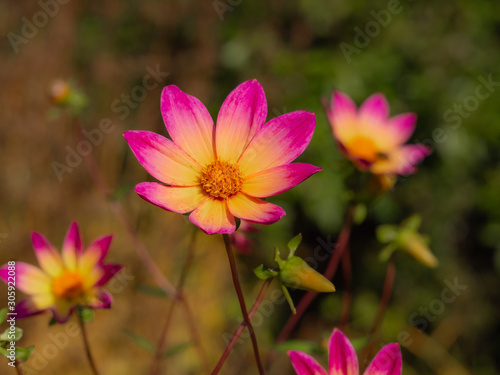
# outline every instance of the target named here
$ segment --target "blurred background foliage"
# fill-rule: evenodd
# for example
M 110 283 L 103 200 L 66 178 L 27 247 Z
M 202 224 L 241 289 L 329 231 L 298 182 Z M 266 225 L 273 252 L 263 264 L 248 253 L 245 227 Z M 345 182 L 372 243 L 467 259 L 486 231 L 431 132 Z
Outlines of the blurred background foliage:
M 366 220 L 354 228 L 351 239 L 354 304 L 348 334 L 353 339 L 365 337 L 374 321 L 386 266 L 376 258 L 381 248 L 374 235 L 379 224 L 397 224 L 415 212 L 422 216 L 421 233 L 429 235 L 431 248 L 441 263 L 437 269 L 428 269 L 404 253 L 397 257 L 396 285 L 382 329 L 382 342 L 396 341 L 400 332 L 410 332 L 415 342 L 403 348 L 404 374 L 490 374 L 499 373 L 500 245 L 500 107 L 500 3 L 496 1 L 411 1 L 271 0 L 267 1 L 227 0 L 208 1 L 114 0 L 60 4 L 44 25 L 13 49 L 11 32 L 23 38 L 23 26 L 44 9 L 37 1 L 9 0 L 0 2 L 0 83 L 0 166 L 0 263 L 13 259 L 35 262 L 28 233 L 39 230 L 59 247 L 71 220 L 79 220 L 86 243 L 101 234 L 116 233 L 108 259 L 126 265 L 126 277 L 119 282 L 112 311 L 99 311 L 89 328 L 95 356 L 104 374 L 146 374 L 152 356 L 127 338 L 126 329 L 155 342 L 170 301 L 143 293 L 144 287 L 155 284 L 138 260 L 129 237 L 110 208 L 109 201 L 94 185 L 85 166 L 85 159 L 94 157 L 108 185 L 121 192 L 116 196 L 159 266 L 173 282 L 179 278 L 191 227 L 182 215 L 167 213 L 142 201 L 133 191 L 133 185 L 150 178 L 130 152 L 120 133 L 134 128 L 166 134 L 158 105 L 162 86 L 173 84 L 204 102 L 215 119 L 223 99 L 241 81 L 257 78 L 267 92 L 269 119 L 293 110 L 308 110 L 317 113 L 317 128 L 310 146 L 298 160 L 321 166 L 324 170 L 291 191 L 269 199 L 287 210 L 287 216 L 275 225 L 259 228 L 251 254 L 239 257 L 249 304 L 261 284 L 251 273 L 251 267 L 272 261 L 274 243 L 283 248 L 288 240 L 301 231 L 304 240 L 296 255 L 310 257 L 321 240 L 337 237 L 351 195 L 344 182 L 350 167 L 336 149 L 320 100 L 337 88 L 349 94 L 359 104 L 374 91 L 386 94 L 393 114 L 410 111 L 418 113 L 417 127 L 411 143 L 424 142 L 434 149 L 415 175 L 399 179 L 395 188 L 369 205 Z M 241 320 L 221 239 L 198 233 L 194 267 L 186 289 L 197 319 L 210 363 L 214 365 L 226 345 L 225 339 Z M 69 147 L 74 150 L 78 142 L 70 113 L 51 114 L 50 86 L 55 79 L 72 79 L 88 96 L 88 107 L 80 114 L 86 130 L 97 129 L 102 119 L 112 119 L 113 128 L 84 160 L 58 179 L 52 162 L 65 163 Z M 338 325 L 344 278 L 339 270 L 334 281 L 338 293 L 318 298 L 291 338 L 324 344 L 333 327 Z M 87 372 L 79 338 L 74 338 L 51 359 L 37 358 L 38 374 L 81 374 Z M 164 81 L 130 106 L 128 116 L 120 116 L 113 104 L 142 82 L 148 67 L 169 73 Z M 270 316 L 255 325 L 263 353 L 267 353 L 290 312 L 286 304 L 274 304 Z M 47 327 L 47 314 L 19 322 L 25 333 L 21 345 L 35 345 L 39 352 L 51 342 L 47 332 L 62 332 L 64 327 Z M 164 361 L 169 374 L 196 374 L 201 372 L 193 346 L 186 345 Z M 237 345 L 223 370 L 223 374 L 255 374 L 249 339 Z M 436 305 L 447 282 L 457 280 L 468 288 L 436 314 Z M 167 342 L 173 348 L 191 340 L 180 311 Z M 286 354 L 278 355 L 269 374 L 293 373 Z M 410 326 L 423 316 L 424 308 L 431 312 L 420 332 Z M 348 44 L 356 51 L 347 55 L 340 46 Z M 302 292 L 292 295 L 298 301 Z

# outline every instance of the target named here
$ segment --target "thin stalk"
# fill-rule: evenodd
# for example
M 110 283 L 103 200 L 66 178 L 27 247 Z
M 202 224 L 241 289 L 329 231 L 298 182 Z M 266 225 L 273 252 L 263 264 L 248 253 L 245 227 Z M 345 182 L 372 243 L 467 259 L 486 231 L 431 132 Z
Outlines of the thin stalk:
M 18 375 L 23 375 L 23 374 L 22 370 L 20 366 L 21 364 L 20 362 L 16 360 L 15 363 L 15 368 Z
M 164 351 L 167 336 L 173 317 L 175 308 L 178 302 L 183 304 L 187 312 L 188 322 L 191 329 L 191 334 L 195 343 L 198 353 L 207 372 L 209 368 L 205 354 L 200 345 L 201 345 L 195 322 L 190 320 L 192 317 L 191 311 L 185 298 L 184 291 L 184 286 L 193 262 L 196 239 L 196 229 L 194 229 L 188 248 L 184 267 L 183 267 L 177 287 L 177 291 L 176 298 L 171 303 L 167 315 L 165 324 L 160 334 L 155 353 L 151 369 L 151 375 L 158 375 L 160 372 L 160 366 Z
M 363 358 L 362 366 L 366 366 L 367 362 L 371 355 L 375 342 L 377 339 L 383 320 L 385 313 L 386 312 L 393 289 L 396 272 L 396 268 L 395 263 L 393 257 L 388 261 L 383 289 L 378 311 L 372 328 L 370 332 L 370 339 L 364 350 L 362 358 Z
M 251 338 L 254 354 L 259 372 L 260 375 L 266 374 L 265 373 L 260 357 L 258 346 L 254 330 L 252 325 L 247 311 L 241 286 L 239 279 L 235 260 L 232 248 L 228 234 L 223 234 L 223 238 L 231 270 L 231 273 L 233 282 L 240 306 L 241 311 L 243 315 L 245 324 L 249 331 Z
M 91 368 L 94 375 L 99 375 L 99 373 L 96 366 L 94 361 L 90 350 L 90 346 L 88 340 L 85 327 L 85 324 L 82 317 L 77 313 L 78 320 L 82 335 L 85 350 L 87 358 L 89 362 Z
M 246 326 L 247 326 L 244 320 L 239 326 L 225 350 L 215 368 L 211 374 L 213 375 L 217 375 L 233 348 L 243 331 Z M 274 278 L 268 278 L 264 283 L 251 309 L 248 313 L 248 317 L 251 319 L 259 307 L 273 279 Z
M 349 239 L 353 221 L 354 205 L 350 205 L 347 211 L 346 218 L 343 226 L 339 235 L 335 250 L 332 254 L 324 274 L 327 279 L 331 280 L 335 274 L 342 256 L 348 247 Z M 318 292 L 307 292 L 296 307 L 296 314 L 290 316 L 276 340 L 277 344 L 286 341 L 312 302 L 317 296 Z
M 342 303 L 340 325 L 340 329 L 344 331 L 349 322 L 350 318 L 350 313 L 352 305 L 352 268 L 349 247 L 347 246 L 342 258 L 342 271 L 344 278 L 344 292 L 342 298 Z

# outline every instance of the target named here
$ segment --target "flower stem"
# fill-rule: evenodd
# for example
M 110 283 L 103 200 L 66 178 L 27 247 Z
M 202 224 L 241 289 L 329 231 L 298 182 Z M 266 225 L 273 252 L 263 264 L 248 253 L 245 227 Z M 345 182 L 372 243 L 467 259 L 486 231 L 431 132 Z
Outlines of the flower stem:
M 18 375 L 23 375 L 23 372 L 20 366 L 20 362 L 16 360 L 15 363 L 15 368 Z
M 214 375 L 218 374 L 224 363 L 243 331 L 246 326 L 247 326 L 244 320 L 239 326 L 225 350 L 215 368 L 211 374 Z M 248 313 L 248 317 L 251 319 L 259 307 L 273 279 L 274 278 L 268 278 L 264 283 L 251 309 Z
M 85 327 L 85 324 L 81 315 L 77 313 L 78 320 L 80 327 L 82 335 L 85 350 L 87 358 L 89 362 L 91 368 L 94 375 L 99 375 L 99 373 L 97 369 L 90 350 L 90 346 L 88 340 Z
M 342 257 L 342 271 L 344 278 L 344 290 L 342 298 L 342 303 L 340 325 L 340 329 L 344 331 L 349 322 L 352 303 L 352 268 L 349 248 L 348 245 Z
M 233 282 L 238 298 L 240 306 L 241 311 L 243 315 L 245 324 L 249 331 L 251 338 L 255 357 L 259 371 L 259 375 L 265 374 L 265 372 L 260 358 L 258 346 L 256 338 L 246 307 L 239 279 L 234 256 L 232 248 L 228 234 L 223 234 L 223 238 L 230 265 Z
M 151 375 L 158 375 L 160 372 L 160 366 L 165 346 L 167 334 L 173 317 L 175 308 L 178 302 L 183 304 L 186 311 L 186 314 L 191 332 L 191 335 L 195 343 L 197 350 L 206 372 L 209 371 L 208 361 L 201 345 L 199 336 L 194 319 L 192 318 L 192 314 L 184 294 L 183 290 L 186 279 L 191 267 L 194 258 L 194 254 L 196 239 L 196 228 L 194 228 L 190 241 L 186 257 L 185 264 L 181 272 L 180 278 L 177 287 L 177 293 L 175 298 L 171 303 L 167 315 L 166 321 L 157 344 L 155 354 L 151 369 Z
M 392 256 L 388 262 L 384 284 L 381 298 L 378 311 L 375 319 L 374 324 L 370 332 L 371 337 L 369 341 L 364 350 L 362 358 L 365 360 L 360 364 L 366 364 L 371 355 L 372 350 L 379 333 L 383 320 L 393 289 L 396 272 L 396 268 L 395 263 Z
M 331 280 L 335 274 L 342 256 L 348 247 L 350 234 L 352 226 L 355 205 L 350 205 L 347 211 L 346 218 L 342 229 L 339 235 L 335 250 L 331 256 L 324 275 L 327 279 Z M 312 302 L 318 294 L 317 292 L 307 292 L 296 307 L 296 314 L 290 316 L 289 318 L 276 340 L 277 343 L 281 343 L 287 340 L 290 335 Z

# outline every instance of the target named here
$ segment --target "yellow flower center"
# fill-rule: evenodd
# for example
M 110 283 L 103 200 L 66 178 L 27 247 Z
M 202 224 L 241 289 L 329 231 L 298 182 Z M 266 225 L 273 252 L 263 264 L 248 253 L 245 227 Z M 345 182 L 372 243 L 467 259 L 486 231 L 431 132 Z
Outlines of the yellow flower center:
M 72 299 L 80 296 L 83 292 L 83 278 L 81 274 L 67 270 L 65 270 L 61 275 L 53 279 L 52 284 L 52 289 L 54 294 L 57 298 L 64 299 Z
M 365 160 L 371 163 L 375 162 L 379 154 L 376 146 L 374 142 L 371 138 L 363 136 L 356 136 L 351 140 L 347 143 L 346 148 L 348 149 L 349 153 L 353 155 L 358 158 Z
M 235 194 L 240 191 L 243 180 L 238 166 L 228 162 L 216 160 L 216 161 L 204 167 L 201 173 L 201 179 L 200 181 L 202 189 L 213 198 L 221 199 L 225 199 Z

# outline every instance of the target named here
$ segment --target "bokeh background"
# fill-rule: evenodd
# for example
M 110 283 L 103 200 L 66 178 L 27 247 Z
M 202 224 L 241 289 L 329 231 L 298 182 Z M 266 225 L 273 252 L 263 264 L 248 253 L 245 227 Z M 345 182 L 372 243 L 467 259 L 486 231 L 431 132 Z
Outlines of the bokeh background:
M 353 293 L 354 303 L 348 333 L 353 340 L 365 336 L 374 321 L 386 266 L 376 258 L 381 248 L 374 235 L 378 224 L 397 224 L 415 212 L 423 217 L 421 232 L 430 237 L 430 247 L 441 262 L 437 269 L 428 269 L 403 252 L 396 260 L 397 272 L 393 296 L 382 327 L 381 344 L 396 341 L 401 331 L 413 332 L 417 345 L 402 348 L 405 374 L 495 374 L 500 372 L 500 276 L 500 109 L 500 3 L 496 0 L 473 2 L 464 0 L 432 1 L 217 0 L 213 1 L 105 0 L 99 2 L 3 0 L 0 4 L 0 181 L 0 264 L 12 259 L 35 262 L 29 232 L 40 231 L 59 247 L 72 220 L 79 221 L 85 243 L 106 233 L 115 233 L 108 259 L 126 265 L 125 273 L 112 286 L 115 302 L 111 310 L 99 311 L 88 329 L 97 363 L 104 374 L 147 374 L 152 356 L 127 336 L 126 329 L 156 343 L 170 300 L 150 293 L 155 284 L 135 253 L 133 242 L 111 207 L 118 202 L 161 270 L 174 284 L 178 281 L 193 228 L 184 216 L 166 212 L 141 200 L 132 189 L 136 183 L 151 179 L 130 152 L 121 134 L 131 128 L 166 133 L 158 106 L 162 87 L 172 83 L 204 102 L 214 118 L 225 96 L 242 81 L 255 78 L 263 85 L 268 101 L 269 119 L 294 110 L 308 110 L 317 113 L 317 128 L 310 146 L 299 160 L 322 166 L 323 171 L 291 191 L 269 199 L 287 210 L 284 220 L 253 235 L 252 253 L 237 257 L 249 305 L 263 283 L 255 278 L 250 269 L 263 262 L 271 264 L 274 243 L 284 249 L 286 241 L 301 231 L 305 239 L 297 254 L 309 257 L 321 239 L 337 238 L 350 194 L 345 184 L 345 163 L 336 148 L 320 102 L 337 88 L 351 95 L 358 104 L 375 91 L 387 95 L 393 114 L 409 111 L 418 113 L 418 125 L 411 143 L 424 142 L 433 148 L 433 154 L 422 163 L 417 174 L 399 180 L 395 188 L 369 206 L 366 220 L 352 230 Z M 195 315 L 209 363 L 214 365 L 241 319 L 221 238 L 198 233 L 193 267 L 185 289 Z M 17 322 L 26 333 L 19 346 L 36 345 L 35 356 L 24 366 L 27 374 L 89 374 L 80 338 L 62 334 L 65 326 L 48 326 L 48 314 Z M 98 129 L 102 119 L 111 119 L 112 129 L 91 152 L 58 178 L 53 162 L 65 164 L 70 149 L 75 150 L 81 135 L 70 112 L 55 109 L 49 92 L 55 79 L 70 80 L 88 96 L 87 106 L 78 115 L 85 130 Z M 341 271 L 334 280 L 338 293 L 318 298 L 291 337 L 316 343 L 316 357 L 325 362 L 324 345 L 333 327 L 338 325 L 343 287 Z M 180 307 L 166 343 L 172 352 L 162 365 L 166 374 L 203 374 Z M 264 357 L 274 348 L 273 342 L 290 313 L 286 303 L 271 303 L 272 310 L 255 326 Z M 249 338 L 238 343 L 221 374 L 256 374 Z M 447 281 L 467 286 L 453 302 L 436 309 Z M 90 177 L 87 161 L 94 160 L 112 191 L 105 196 Z M 131 96 L 151 69 L 165 72 L 156 87 Z M 288 358 L 282 351 L 276 357 L 268 374 L 292 374 Z M 424 316 L 423 308 L 431 312 L 416 332 L 410 326 Z M 2 374 L 15 373 L 2 361 Z M 53 337 L 61 337 L 56 352 Z M 6 289 L 2 284 L 0 294 L 6 296 Z M 292 294 L 297 302 L 302 293 Z

